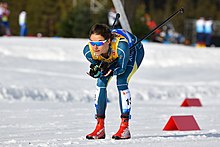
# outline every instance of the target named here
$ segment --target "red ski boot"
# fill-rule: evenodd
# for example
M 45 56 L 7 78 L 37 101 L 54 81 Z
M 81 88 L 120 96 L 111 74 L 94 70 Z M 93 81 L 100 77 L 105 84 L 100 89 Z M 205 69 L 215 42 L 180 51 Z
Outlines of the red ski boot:
M 87 135 L 86 136 L 87 139 L 105 139 L 105 133 L 104 122 L 104 118 L 97 118 L 97 124 L 95 130 L 91 133 Z
M 120 127 L 117 133 L 112 136 L 112 139 L 117 139 L 115 140 L 123 139 L 127 139 L 131 138 L 131 135 L 128 127 L 129 125 L 129 118 L 122 118 L 121 122 Z

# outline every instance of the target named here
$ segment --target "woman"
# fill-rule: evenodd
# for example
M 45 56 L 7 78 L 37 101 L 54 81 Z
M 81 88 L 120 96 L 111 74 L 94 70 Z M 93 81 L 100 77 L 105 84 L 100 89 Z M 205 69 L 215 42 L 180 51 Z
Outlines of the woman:
M 107 102 L 107 90 L 106 90 L 108 83 L 112 76 L 117 76 L 117 86 L 119 94 L 119 98 L 121 114 L 121 122 L 120 127 L 117 133 L 112 136 L 113 139 L 128 139 L 131 137 L 129 129 L 129 122 L 131 106 L 131 95 L 128 86 L 129 81 L 132 75 L 133 75 L 140 65 L 144 56 L 144 52 L 143 45 L 139 42 L 132 50 L 128 49 L 137 41 L 137 37 L 130 33 L 121 29 L 111 31 L 107 25 L 103 24 L 96 24 L 91 28 L 89 36 L 90 40 L 83 50 L 84 55 L 91 64 L 90 67 L 90 71 L 88 74 L 94 78 L 97 78 L 97 91 L 95 99 L 95 103 L 97 124 L 95 130 L 91 133 L 86 136 L 87 139 L 105 139 L 105 129 L 104 125 L 105 113 Z

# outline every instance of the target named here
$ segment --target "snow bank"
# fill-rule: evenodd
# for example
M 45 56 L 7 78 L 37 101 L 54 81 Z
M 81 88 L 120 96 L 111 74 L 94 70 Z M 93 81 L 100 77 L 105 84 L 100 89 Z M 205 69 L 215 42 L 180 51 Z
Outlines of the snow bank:
M 88 40 L 84 39 L 43 38 L 4 37 L 0 39 L 0 57 L 1 61 L 0 66 L 0 99 L 20 100 L 24 101 L 33 100 L 62 101 L 93 101 L 96 81 L 85 74 L 88 70 L 89 64 L 83 56 L 82 51 Z M 220 49 L 216 48 L 198 48 L 186 46 L 169 44 L 144 43 L 145 51 L 145 56 L 143 63 L 138 71 L 131 80 L 130 87 L 133 98 L 138 100 L 159 99 L 175 99 L 187 97 L 214 98 L 219 98 L 220 82 L 220 67 Z M 108 96 L 110 101 L 114 101 L 118 99 L 118 95 L 114 77 L 108 88 Z

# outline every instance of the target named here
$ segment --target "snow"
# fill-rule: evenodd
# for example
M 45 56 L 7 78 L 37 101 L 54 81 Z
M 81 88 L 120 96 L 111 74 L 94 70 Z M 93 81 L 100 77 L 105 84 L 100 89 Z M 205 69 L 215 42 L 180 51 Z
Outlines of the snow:
M 145 51 L 145 57 L 143 63 L 140 68 L 130 81 L 130 88 L 132 96 L 132 118 L 130 122 L 130 127 L 132 138 L 128 140 L 124 140 L 120 141 L 111 139 L 111 135 L 117 131 L 120 122 L 117 89 L 115 85 L 115 78 L 109 83 L 108 92 L 109 101 L 107 109 L 106 128 L 106 139 L 102 140 L 86 140 L 84 136 L 94 129 L 95 125 L 93 99 L 95 91 L 96 80 L 89 77 L 85 74 L 89 69 L 89 64 L 83 56 L 82 51 L 88 40 L 84 39 L 40 38 L 10 37 L 1 37 L 0 42 L 0 132 L 0 146 L 36 146 L 40 147 L 49 146 L 130 146 L 150 146 L 154 147 L 165 146 L 176 147 L 181 146 L 210 147 L 220 145 L 220 120 L 219 116 L 220 108 L 220 48 L 197 48 L 188 46 L 169 44 L 144 43 Z M 174 115 L 193 115 L 201 129 L 197 131 L 162 131 L 169 118 Z M 186 97 L 192 98 L 196 97 L 200 99 L 203 105 L 202 107 L 193 107 L 185 108 L 180 106 L 183 101 Z

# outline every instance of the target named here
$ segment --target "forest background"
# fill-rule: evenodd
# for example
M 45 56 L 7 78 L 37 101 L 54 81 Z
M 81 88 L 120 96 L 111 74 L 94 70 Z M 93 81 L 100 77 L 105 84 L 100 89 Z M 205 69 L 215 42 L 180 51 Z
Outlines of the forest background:
M 108 20 L 107 18 L 108 12 L 113 5 L 111 0 L 106 0 L 98 1 L 103 5 L 99 10 L 95 12 L 91 10 L 91 0 L 4 0 L 0 1 L 1 2 L 7 2 L 9 6 L 10 13 L 9 20 L 11 30 L 13 35 L 19 35 L 19 26 L 18 21 L 19 13 L 24 9 L 27 13 L 27 18 L 28 36 L 35 36 L 40 32 L 43 36 L 50 37 L 56 37 L 79 38 L 87 38 L 89 30 L 94 23 L 104 23 L 108 24 Z M 173 24 L 178 32 L 184 34 L 184 25 L 187 20 L 196 19 L 200 17 L 210 18 L 214 20 L 220 20 L 220 13 L 217 12 L 220 8 L 220 0 L 122 0 L 133 33 L 140 37 L 144 36 L 149 31 L 146 25 L 144 16 L 147 10 L 151 17 L 151 18 L 155 20 L 158 25 L 160 23 L 179 8 L 184 7 L 185 11 L 184 15 L 174 18 Z

